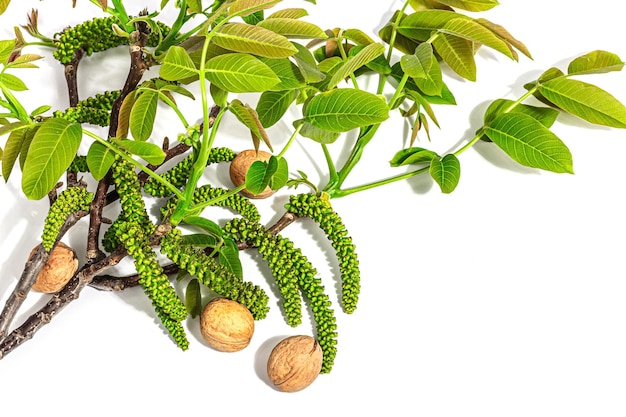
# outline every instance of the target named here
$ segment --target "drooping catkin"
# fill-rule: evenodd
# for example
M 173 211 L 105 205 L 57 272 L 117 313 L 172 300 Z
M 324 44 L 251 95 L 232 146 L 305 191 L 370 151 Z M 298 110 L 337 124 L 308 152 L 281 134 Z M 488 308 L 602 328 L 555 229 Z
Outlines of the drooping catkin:
M 88 211 L 94 194 L 88 192 L 85 187 L 76 186 L 74 187 L 69 187 L 62 191 L 50 207 L 44 222 L 44 229 L 42 235 L 42 245 L 48 253 L 52 249 L 62 227 L 70 214 L 80 211 Z
M 289 202 L 285 205 L 286 209 L 300 217 L 308 217 L 315 221 L 324 232 L 334 248 L 339 265 L 341 277 L 341 303 L 345 312 L 349 314 L 355 311 L 360 293 L 360 268 L 355 246 L 341 218 L 334 210 L 328 201 L 315 194 L 298 194 L 290 196 Z

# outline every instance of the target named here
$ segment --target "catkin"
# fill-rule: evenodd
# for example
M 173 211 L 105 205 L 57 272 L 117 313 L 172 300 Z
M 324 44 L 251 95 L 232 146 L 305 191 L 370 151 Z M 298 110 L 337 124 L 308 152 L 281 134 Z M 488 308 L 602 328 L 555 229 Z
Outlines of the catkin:
M 354 312 L 357 306 L 360 290 L 360 272 L 358 259 L 355 246 L 352 239 L 348 234 L 345 225 L 340 217 L 333 209 L 328 201 L 315 194 L 298 194 L 290 196 L 289 202 L 285 205 L 286 209 L 300 217 L 307 217 L 313 219 L 325 233 L 335 251 L 339 263 L 342 290 L 341 303 L 345 312 L 349 314 Z
M 88 211 L 92 200 L 93 194 L 89 192 L 83 187 L 76 186 L 67 188 L 62 191 L 50 207 L 44 222 L 44 229 L 42 235 L 42 242 L 43 246 L 47 252 L 51 251 L 55 243 L 61 228 L 70 214 L 80 211 Z

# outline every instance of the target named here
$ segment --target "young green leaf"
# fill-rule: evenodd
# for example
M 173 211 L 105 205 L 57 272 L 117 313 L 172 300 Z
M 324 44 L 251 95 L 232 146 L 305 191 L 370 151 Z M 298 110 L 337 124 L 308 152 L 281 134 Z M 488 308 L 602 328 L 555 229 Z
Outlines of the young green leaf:
M 612 95 L 597 86 L 580 81 L 563 77 L 550 80 L 539 85 L 539 93 L 549 101 L 563 110 L 591 123 L 606 126 L 620 128 L 626 128 L 626 107 Z
M 216 237 L 205 233 L 192 233 L 190 234 L 186 234 L 182 236 L 182 240 L 184 244 L 205 248 L 209 247 L 212 248 L 216 248 L 217 244 L 217 240 Z
M 185 304 L 187 311 L 191 316 L 193 318 L 197 317 L 201 313 L 202 307 L 201 297 L 200 286 L 199 282 L 197 278 L 192 278 L 189 282 L 186 288 L 185 293 Z
M 230 6 L 229 11 L 231 16 L 245 16 L 257 12 L 257 11 L 269 9 L 281 1 L 282 0 L 235 0 Z
M 485 27 L 491 31 L 508 45 L 511 50 L 511 53 L 515 56 L 517 56 L 513 48 L 517 49 L 530 59 L 532 59 L 532 56 L 526 45 L 514 37 L 502 26 L 498 24 L 492 22 L 484 18 L 479 18 L 474 20 Z
M 261 27 L 242 23 L 234 22 L 223 25 L 213 36 L 213 42 L 220 47 L 236 52 L 247 53 L 270 58 L 285 58 L 295 54 L 297 50 L 287 38 L 272 31 Z
M 23 54 L 16 57 L 7 67 L 14 68 L 38 68 L 37 66 L 31 63 L 37 60 L 43 59 L 43 56 L 35 54 Z
M 0 64 L 6 65 L 15 47 L 16 43 L 15 38 L 10 40 L 0 40 Z M 2 2 L 7 0 L 0 0 L 0 11 L 2 6 Z
M 497 51 L 512 59 L 516 59 L 518 57 L 513 54 L 507 43 L 502 40 L 498 37 L 490 30 L 484 26 L 472 20 L 464 18 L 457 18 L 449 20 L 439 31 L 440 32 L 464 38 L 470 41 L 484 45 Z
M 279 10 L 269 15 L 266 19 L 282 18 L 291 19 L 299 19 L 308 16 L 309 14 L 307 10 L 303 8 L 287 8 L 285 9 Z
M 457 186 L 459 182 L 461 172 L 459 159 L 453 154 L 446 154 L 442 159 L 436 158 L 432 159 L 429 172 L 431 176 L 437 183 L 443 193 L 448 194 L 452 192 Z
M 296 63 L 306 82 L 311 83 L 315 83 L 324 80 L 325 76 L 318 68 L 316 60 L 309 49 L 304 46 L 297 43 L 292 43 L 299 51 L 292 57 Z
M 262 93 L 257 104 L 256 109 L 259 119 L 263 127 L 268 128 L 278 122 L 286 113 L 292 104 L 296 99 L 298 95 L 298 90 L 286 90 L 282 91 L 267 91 Z
M 304 120 L 316 127 L 334 132 L 344 132 L 361 127 L 381 123 L 389 117 L 389 107 L 384 99 L 367 91 L 346 88 L 344 89 L 336 89 L 315 95 L 308 103 L 304 112 Z
M 186 4 L 189 9 L 193 12 L 198 13 L 202 12 L 202 0 L 187 0 Z
M 571 75 L 606 73 L 614 71 L 620 71 L 624 68 L 624 63 L 616 54 L 601 50 L 597 50 L 584 55 L 583 55 L 572 60 L 568 66 L 568 74 Z
M 293 123 L 296 127 L 297 125 L 302 124 L 299 134 L 304 137 L 314 140 L 316 142 L 323 144 L 329 144 L 333 143 L 340 137 L 341 133 L 339 132 L 335 132 L 316 127 L 310 123 L 299 120 Z
M 134 141 L 135 140 L 122 139 L 118 143 L 121 148 L 132 154 L 140 157 L 150 164 L 157 165 L 163 163 L 166 155 L 162 148 L 154 143 Z
M 87 152 L 86 161 L 90 172 L 96 181 L 102 180 L 107 173 L 115 161 L 115 153 L 100 142 L 93 142 Z
M 272 177 L 278 168 L 278 162 L 277 158 L 270 158 L 267 162 L 261 161 L 254 161 L 250 166 L 246 176 L 245 188 L 252 194 L 259 194 L 265 190 L 265 189 L 270 183 Z
M 271 149 L 272 149 L 270 141 L 266 131 L 260 121 L 256 111 L 246 104 L 244 104 L 238 99 L 234 99 L 228 107 L 228 110 L 236 116 L 238 120 L 246 126 L 250 131 L 255 141 L 263 140 L 264 143 Z
M 397 29 L 399 33 L 411 39 L 419 41 L 425 41 L 429 39 L 432 32 L 443 28 L 450 20 L 457 19 L 473 20 L 471 18 L 462 14 L 451 11 L 445 10 L 430 9 L 416 12 L 408 15 L 402 19 Z
M 277 160 L 277 167 L 269 182 L 270 188 L 274 190 L 278 190 L 287 184 L 289 178 L 288 163 L 285 158 L 272 155 L 269 160 L 273 158 Z
M 225 239 L 224 244 L 221 249 L 219 253 L 219 263 L 224 266 L 239 279 L 243 279 L 243 268 L 239 256 L 240 251 L 239 250 L 236 243 L 231 239 Z
M 1 160 L 2 162 L 2 176 L 6 181 L 8 180 L 24 143 L 28 129 L 26 124 L 22 122 L 17 122 L 22 124 L 17 128 L 11 130 L 4 149 Z
M 128 135 L 130 123 L 131 112 L 135 102 L 136 91 L 131 91 L 124 99 L 121 106 L 119 111 L 117 131 L 116 132 L 116 138 L 121 139 L 126 138 Z
M 385 49 L 384 45 L 377 43 L 373 43 L 366 46 L 354 56 L 348 57 L 334 72 L 326 88 L 329 90 L 338 85 L 341 81 L 355 72 L 355 71 L 381 55 Z
M 404 149 L 396 153 L 390 162 L 391 167 L 396 167 L 417 164 L 426 164 L 430 163 L 434 159 L 441 159 L 439 155 L 435 152 L 424 148 L 418 147 L 412 147 L 410 148 Z
M 255 57 L 249 54 L 231 53 L 230 54 L 220 55 L 210 59 L 206 65 L 206 78 L 211 82 L 226 91 L 235 93 L 254 92 L 261 92 L 269 90 L 281 81 L 271 69 L 271 68 Z
M 573 163 L 571 153 L 565 144 L 553 133 L 549 129 L 532 117 L 523 113 L 506 113 L 493 120 L 490 125 L 486 127 L 485 133 L 491 140 L 514 160 L 522 165 L 558 173 L 573 173 Z
M 466 39 L 451 35 L 441 33 L 434 39 L 433 44 L 436 51 L 454 72 L 460 76 L 470 81 L 476 81 L 476 65 L 474 57 L 474 46 L 473 42 Z
M 27 198 L 37 200 L 43 198 L 53 188 L 60 177 L 73 160 L 80 145 L 82 137 L 82 129 L 79 123 L 72 123 L 63 119 L 53 118 L 44 121 L 33 139 L 23 169 L 22 188 Z
M 287 58 L 265 58 L 261 57 L 260 60 L 271 68 L 271 69 L 277 76 L 280 80 L 280 82 L 272 87 L 272 90 L 280 91 L 281 90 L 298 89 L 306 85 L 306 81 L 299 68 Z
M 26 131 L 19 153 L 19 160 L 20 168 L 23 170 L 28 153 L 33 139 L 35 135 L 40 128 L 42 124 L 37 124 L 32 127 Z
M 158 101 L 158 93 L 153 90 L 145 90 L 135 98 L 130 115 L 130 131 L 133 137 L 139 141 L 145 141 L 149 139 L 152 133 L 156 116 Z
M 288 18 L 273 18 L 269 19 L 265 19 L 256 25 L 264 28 L 288 38 L 299 39 L 326 39 L 327 37 L 326 33 L 318 26 L 312 23 L 296 19 Z
M 361 30 L 354 28 L 343 30 L 342 34 L 343 38 L 351 41 L 358 45 L 366 46 L 375 42 L 371 37 Z
M 0 0 L 0 15 L 3 14 L 6 10 L 10 2 L 10 0 Z
M 184 218 L 184 222 L 187 224 L 197 226 L 199 227 L 213 236 L 220 238 L 223 236 L 223 232 L 220 226 L 216 223 L 206 218 L 198 216 L 189 216 Z
M 403 71 L 409 76 L 413 78 L 427 78 L 434 60 L 434 56 L 431 43 L 421 43 L 416 49 L 415 53 L 411 55 L 406 55 L 402 56 L 400 61 Z
M 197 75 L 198 72 L 193 61 L 185 49 L 179 46 L 171 46 L 169 49 L 165 57 L 159 73 L 162 78 L 169 81 L 179 81 Z
M 15 91 L 25 91 L 29 89 L 24 82 L 19 78 L 11 74 L 7 73 L 0 73 L 0 85 L 10 90 Z

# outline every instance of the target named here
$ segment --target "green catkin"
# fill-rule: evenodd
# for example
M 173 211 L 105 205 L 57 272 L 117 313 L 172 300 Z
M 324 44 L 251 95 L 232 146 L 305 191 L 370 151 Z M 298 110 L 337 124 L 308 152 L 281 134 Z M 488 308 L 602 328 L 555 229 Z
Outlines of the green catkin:
M 159 176 L 177 188 L 184 186 L 192 170 L 193 164 L 193 157 L 189 156 L 182 160 L 166 172 Z M 207 165 L 216 163 L 232 161 L 237 154 L 230 149 L 222 147 L 220 148 L 212 148 L 208 157 Z M 168 197 L 173 194 L 171 190 L 153 178 L 149 178 L 144 185 L 144 191 L 148 194 L 157 197 Z
M 269 310 L 268 304 L 269 298 L 263 289 L 249 282 L 244 281 L 231 272 L 223 265 L 219 263 L 211 256 L 202 251 L 184 243 L 180 230 L 174 229 L 161 239 L 161 252 L 165 255 L 182 269 L 195 276 L 206 286 L 222 296 L 238 302 L 247 307 L 256 321 L 265 318 Z
M 110 115 L 109 111 L 90 107 L 71 107 L 63 111 L 57 111 L 53 112 L 53 116 L 59 118 L 75 123 L 86 123 L 98 126 L 105 127 L 109 125 L 110 121 Z
M 42 244 L 48 253 L 53 247 L 61 228 L 70 214 L 80 211 L 88 211 L 92 200 L 93 194 L 89 192 L 83 187 L 76 186 L 67 188 L 61 192 L 55 201 L 51 205 L 45 220 L 42 236 Z
M 54 44 L 56 48 L 53 54 L 54 58 L 63 64 L 70 64 L 74 58 L 77 51 L 82 48 L 87 55 L 107 50 L 111 48 L 123 45 L 128 43 L 128 39 L 117 35 L 112 28 L 113 24 L 119 24 L 119 20 L 115 17 L 109 16 L 110 17 L 94 18 L 72 27 L 67 28 L 55 36 Z M 147 46 L 156 46 L 159 41 L 159 34 L 154 32 L 149 35 Z M 164 37 L 169 33 L 170 28 L 160 22 L 156 22 Z
M 214 206 L 225 207 L 230 209 L 246 218 L 257 223 L 260 219 L 260 214 L 256 206 L 248 199 L 238 194 L 232 194 L 225 198 L 221 199 L 213 204 Z M 229 190 L 217 187 L 213 187 L 207 184 L 197 188 L 194 192 L 192 205 L 199 205 L 224 196 Z M 161 214 L 164 218 L 176 207 L 178 200 L 176 197 L 172 197 L 161 209 Z
M 289 202 L 285 205 L 286 209 L 300 217 L 308 217 L 317 222 L 328 238 L 335 250 L 339 265 L 341 276 L 341 286 L 342 290 L 341 301 L 344 311 L 349 314 L 353 313 L 356 309 L 360 292 L 360 268 L 355 246 L 352 239 L 349 235 L 342 220 L 327 201 L 315 194 L 300 194 L 291 196 Z
M 132 164 L 118 156 L 112 168 L 112 177 L 119 195 L 122 212 L 116 221 L 111 227 L 119 243 L 123 245 L 133 259 L 136 270 L 140 277 L 139 282 L 145 292 L 151 300 L 164 325 L 171 332 L 174 339 L 181 348 L 185 349 L 186 344 L 181 344 L 178 326 L 171 323 L 171 320 L 180 322 L 187 317 L 186 307 L 175 291 L 157 259 L 156 254 L 151 248 L 149 237 L 154 230 L 155 225 L 150 221 L 141 192 L 140 184 Z M 167 316 L 170 320 L 163 320 L 163 315 Z
M 165 314 L 160 308 L 156 307 L 155 308 L 157 315 L 177 345 L 179 347 L 184 351 L 188 349 L 189 343 L 186 333 L 181 321 L 176 320 L 172 319 L 169 315 Z
M 76 107 L 86 107 L 96 109 L 109 111 L 112 109 L 114 102 L 121 94 L 121 90 L 115 90 L 111 91 L 106 91 L 87 98 L 78 102 Z
M 244 218 L 235 218 L 226 224 L 223 229 L 226 236 L 243 241 L 258 248 L 259 252 L 272 268 L 272 272 L 279 286 L 284 285 L 288 287 L 284 289 L 285 293 L 289 292 L 288 296 L 292 297 L 293 286 L 297 284 L 310 305 L 316 325 L 317 339 L 323 352 L 323 360 L 321 373 L 329 373 L 333 366 L 337 351 L 337 324 L 331 302 L 320 279 L 316 276 L 317 272 L 299 248 L 294 247 L 293 243 L 286 238 L 274 235 L 258 223 L 253 222 Z M 291 262 L 282 264 L 277 260 L 282 258 Z M 279 254 L 278 250 L 285 255 Z

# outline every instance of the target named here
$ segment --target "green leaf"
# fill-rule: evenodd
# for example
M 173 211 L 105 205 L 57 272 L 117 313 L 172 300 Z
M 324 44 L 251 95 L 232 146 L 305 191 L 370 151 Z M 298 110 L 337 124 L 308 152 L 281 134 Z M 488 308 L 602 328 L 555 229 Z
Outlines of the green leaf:
M 626 107 L 613 96 L 604 90 L 594 85 L 577 80 L 566 78 L 555 78 L 539 85 L 539 91 L 541 95 L 561 109 L 591 123 L 606 126 L 620 128 L 626 128 Z
M 219 263 L 224 266 L 238 278 L 243 280 L 243 268 L 239 256 L 239 250 L 236 243 L 231 239 L 225 239 L 224 244 L 219 253 Z
M 280 80 L 280 82 L 272 87 L 272 89 L 277 91 L 293 89 L 298 89 L 306 85 L 305 79 L 297 65 L 296 65 L 287 58 L 258 58 L 264 63 L 270 67 L 270 68 Z
M 410 148 L 404 149 L 396 153 L 390 162 L 391 167 L 396 167 L 417 164 L 426 164 L 430 163 L 434 159 L 440 159 L 440 156 L 435 152 L 424 148 L 418 147 L 412 147 Z
M 246 176 L 245 188 L 251 193 L 256 195 L 264 191 L 269 184 L 272 177 L 278 168 L 278 160 L 270 158 L 267 162 L 261 161 L 255 161 L 251 164 Z
M 353 42 L 357 45 L 361 45 L 365 46 L 374 43 L 374 40 L 368 35 L 360 29 L 351 28 L 343 31 L 342 37 Z
M 17 128 L 12 130 L 11 130 L 4 149 L 1 160 L 2 162 L 2 176 L 6 182 L 9 178 L 15 163 L 22 149 L 23 144 L 26 138 L 26 135 L 29 129 L 28 128 Z M 26 127 L 28 125 L 22 124 Z
M 572 75 L 605 73 L 615 71 L 620 71 L 624 68 L 624 63 L 616 54 L 601 50 L 597 50 L 578 57 L 571 61 L 568 67 L 568 74 Z
M 235 93 L 254 92 L 261 92 L 269 90 L 281 81 L 271 69 L 271 68 L 255 57 L 249 54 L 231 53 L 211 58 L 206 64 L 206 78 L 211 82 L 226 91 Z
M 447 5 L 451 7 L 463 9 L 468 11 L 477 12 L 489 10 L 498 5 L 500 3 L 496 0 L 436 0 L 440 3 Z
M 484 45 L 493 49 L 512 59 L 516 59 L 516 55 L 513 54 L 507 43 L 502 40 L 498 37 L 490 30 L 484 26 L 472 20 L 464 18 L 457 18 L 449 20 L 440 30 L 440 32 L 464 38 L 464 39 Z
M 196 278 L 190 280 L 186 288 L 185 293 L 185 304 L 187 311 L 191 316 L 193 318 L 197 317 L 201 313 L 202 307 L 201 294 L 199 280 Z
M 309 123 L 300 120 L 293 123 L 296 125 L 301 124 L 303 125 L 299 133 L 302 136 L 313 140 L 316 142 L 323 144 L 329 144 L 333 143 L 340 137 L 341 133 L 339 132 L 334 132 L 316 127 Z
M 242 18 L 243 21 L 248 24 L 255 25 L 260 22 L 264 20 L 264 12 L 265 11 L 261 10 L 254 13 L 250 14 L 249 14 L 243 17 Z
M 406 74 L 413 78 L 426 78 L 432 66 L 434 60 L 434 56 L 431 43 L 421 43 L 416 49 L 415 54 L 409 55 L 405 55 L 401 57 L 401 67 Z
M 556 135 L 534 118 L 526 114 L 520 113 L 507 113 L 498 117 L 485 129 L 485 133 L 491 140 L 514 160 L 522 165 L 558 173 L 573 173 L 573 163 L 571 153 L 567 147 Z
M 228 92 L 222 89 L 215 84 L 211 83 L 209 88 L 211 97 L 216 105 L 220 107 L 226 107 L 227 103 L 228 96 Z
M 250 131 L 255 141 L 263 140 L 266 145 L 271 149 L 272 149 L 270 141 L 266 131 L 263 126 L 255 110 L 248 105 L 243 103 L 238 99 L 234 99 L 228 107 L 228 110 L 236 116 L 238 120 L 246 126 Z
M 396 21 L 397 15 L 401 13 L 400 11 L 396 11 L 389 21 L 389 23 L 385 25 L 379 30 L 378 35 L 386 44 L 390 44 L 392 36 L 395 39 L 394 44 L 394 48 L 405 54 L 413 54 L 420 43 L 417 41 L 397 32 L 395 23 Z M 404 17 L 407 14 L 402 13 Z
M 46 112 L 51 109 L 51 106 L 47 105 L 42 105 L 31 111 L 30 115 L 33 116 L 37 116 L 42 114 Z
M 548 128 L 552 126 L 556 120 L 559 114 L 559 111 L 548 107 L 540 107 L 523 104 L 516 104 L 514 101 L 505 99 L 497 99 L 492 102 L 485 113 L 484 120 L 484 124 L 487 125 L 505 111 L 510 108 L 509 112 L 514 113 L 523 113 L 532 117 Z
M 334 132 L 344 132 L 361 127 L 381 123 L 389 117 L 389 108 L 384 98 L 366 91 L 346 88 L 344 89 L 336 89 L 315 95 L 308 103 L 304 112 L 305 120 L 316 127 Z
M 223 232 L 220 226 L 216 223 L 210 220 L 203 217 L 197 216 L 189 216 L 184 218 L 184 223 L 191 225 L 197 226 L 199 227 L 211 235 L 220 238 L 223 236 Z
M 266 19 L 258 23 L 257 26 L 262 27 L 288 38 L 303 39 L 326 39 L 327 37 L 326 32 L 313 23 L 291 18 L 273 18 L 269 19 Z
M 32 64 L 32 62 L 43 58 L 43 56 L 35 54 L 23 54 L 16 57 L 7 67 L 14 68 L 38 68 L 37 65 Z
M 150 164 L 155 165 L 159 165 L 164 162 L 166 155 L 162 148 L 153 143 L 147 142 L 142 142 L 125 139 L 121 139 L 118 143 L 121 148 L 132 154 L 140 157 Z
M 306 82 L 311 83 L 315 83 L 324 80 L 325 76 L 318 68 L 316 61 L 310 50 L 303 45 L 296 43 L 292 43 L 299 51 L 292 57 L 296 63 Z
M 203 233 L 193 233 L 191 234 L 186 234 L 182 236 L 182 240 L 184 244 L 205 248 L 209 247 L 211 248 L 215 248 L 217 244 L 217 240 L 214 236 Z
M 179 81 L 193 76 L 199 74 L 192 59 L 185 49 L 179 46 L 171 46 L 169 49 L 165 57 L 159 73 L 162 78 L 169 81 Z
M 420 41 L 425 41 L 429 39 L 432 32 L 443 28 L 450 20 L 457 19 L 473 20 L 469 17 L 452 11 L 444 10 L 430 9 L 415 12 L 404 17 L 401 21 L 397 29 L 400 34 L 412 39 Z
M 270 162 L 274 158 L 277 162 L 277 166 L 276 170 L 272 176 L 270 180 L 269 185 L 272 190 L 277 190 L 281 188 L 287 184 L 289 178 L 288 163 L 285 158 L 272 155 L 270 158 Z
M 432 159 L 429 172 L 431 176 L 440 187 L 441 191 L 446 194 L 452 193 L 459 183 L 461 171 L 459 159 L 453 154 L 446 154 L 442 159 L 436 158 Z
M 269 91 L 262 93 L 257 104 L 256 109 L 257 115 L 263 127 L 268 128 L 279 122 L 296 99 L 298 95 L 298 90 L 285 90 L 283 91 Z
M 274 12 L 265 19 L 283 18 L 292 19 L 297 19 L 308 16 L 309 14 L 307 10 L 303 8 L 287 8 Z
M 86 160 L 90 172 L 96 181 L 98 181 L 105 177 L 105 176 L 115 161 L 115 153 L 100 142 L 93 142 L 87 153 Z
M 151 90 L 145 90 L 136 97 L 130 114 L 130 132 L 135 139 L 141 141 L 145 141 L 149 139 L 152 133 L 154 125 L 158 103 L 158 92 Z
M 16 43 L 15 38 L 10 40 L 0 40 L 0 64 L 6 65 L 15 47 Z M 8 4 L 8 0 L 0 0 L 0 15 L 2 12 L 2 7 L 4 2 L 7 1 L 4 5 L 5 9 Z
M 484 26 L 491 31 L 502 40 L 507 43 L 513 55 L 516 56 L 516 52 L 512 49 L 515 48 L 521 52 L 526 56 L 532 60 L 532 55 L 526 46 L 520 41 L 511 35 L 505 28 L 498 24 L 496 24 L 484 18 L 479 18 L 474 21 Z
M 229 9 L 231 16 L 237 15 L 238 16 L 245 16 L 257 12 L 257 11 L 269 9 L 281 1 L 282 0 L 236 0 L 231 4 Z
M 333 74 L 326 88 L 330 90 L 339 84 L 344 79 L 354 73 L 355 71 L 381 55 L 385 50 L 384 44 L 374 43 L 366 46 L 354 56 L 348 57 L 336 70 Z
M 19 121 L 10 123 L 0 125 L 0 136 L 4 135 L 18 129 L 22 129 L 29 126 L 30 124 L 26 122 L 22 121 Z
M 213 37 L 213 42 L 220 47 L 236 52 L 247 53 L 270 58 L 285 58 L 295 54 L 297 50 L 287 38 L 272 31 L 261 27 L 247 24 L 234 22 L 226 24 L 219 29 L 215 33 Z
M 35 135 L 41 126 L 39 123 L 26 131 L 19 154 L 19 158 L 20 168 L 23 170 L 28 153 L 33 139 Z
M 474 56 L 474 46 L 472 41 L 443 33 L 434 39 L 433 44 L 436 51 L 454 72 L 466 79 L 472 81 L 476 81 L 476 66 Z
M 12 74 L 6 73 L 0 73 L 0 84 L 10 90 L 15 91 L 25 91 L 29 89 L 24 82 L 20 79 Z
M 63 119 L 53 118 L 44 121 L 33 139 L 23 169 L 22 188 L 28 199 L 38 200 L 46 196 L 49 191 L 53 189 L 58 180 L 73 160 L 80 145 L 82 137 L 82 129 L 79 123 L 72 123 Z
M 135 102 L 136 90 L 133 90 L 125 97 L 119 110 L 118 123 L 116 134 L 116 139 L 121 139 L 127 137 L 129 131 L 131 112 Z
M 195 101 L 195 98 L 192 92 L 185 88 L 179 85 L 175 84 L 166 84 L 160 87 L 159 86 L 159 91 L 164 92 L 171 92 L 176 93 L 191 99 Z

